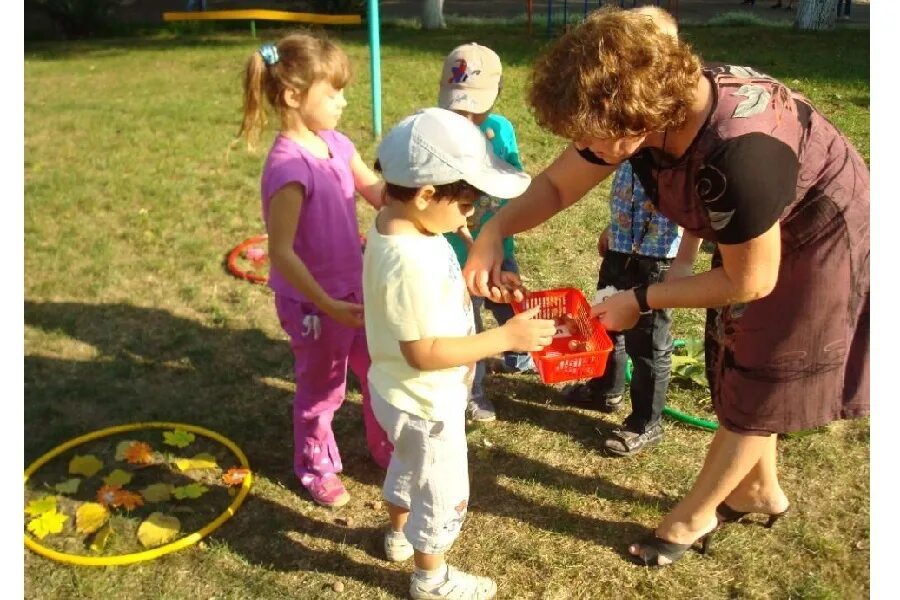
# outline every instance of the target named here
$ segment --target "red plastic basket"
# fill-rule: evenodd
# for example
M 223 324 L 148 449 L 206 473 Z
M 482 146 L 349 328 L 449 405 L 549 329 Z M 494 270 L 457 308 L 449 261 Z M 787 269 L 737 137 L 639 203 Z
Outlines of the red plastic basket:
M 531 353 L 542 381 L 549 384 L 592 378 L 602 376 L 605 371 L 609 354 L 613 348 L 613 344 L 606 331 L 599 321 L 590 317 L 590 306 L 580 290 L 572 288 L 562 288 L 549 290 L 529 292 L 521 303 L 512 302 L 512 308 L 516 314 L 536 306 L 541 307 L 537 318 L 546 319 L 555 319 L 566 314 L 572 315 L 572 323 L 577 331 L 567 336 L 565 329 L 557 334 L 551 344 L 540 351 Z M 573 342 L 585 342 L 589 349 L 580 351 L 571 349 L 569 344 Z

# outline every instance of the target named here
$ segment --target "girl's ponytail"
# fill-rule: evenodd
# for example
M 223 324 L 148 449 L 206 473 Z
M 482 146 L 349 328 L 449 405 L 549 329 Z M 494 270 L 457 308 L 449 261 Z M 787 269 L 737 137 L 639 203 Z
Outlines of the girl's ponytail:
M 266 66 L 260 52 L 254 51 L 247 61 L 244 74 L 243 89 L 243 114 L 241 126 L 237 137 L 246 137 L 248 149 L 253 149 L 259 141 L 260 135 L 267 123 L 267 119 L 264 104 L 265 79 L 268 75 Z

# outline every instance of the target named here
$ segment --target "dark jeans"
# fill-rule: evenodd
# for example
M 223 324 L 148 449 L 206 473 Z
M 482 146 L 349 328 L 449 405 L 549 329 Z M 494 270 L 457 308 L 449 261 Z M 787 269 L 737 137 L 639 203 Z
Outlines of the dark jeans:
M 608 332 L 615 346 L 610 355 L 604 375 L 589 382 L 592 397 L 597 401 L 621 396 L 624 392 L 627 357 L 631 357 L 633 365 L 631 388 L 632 413 L 625 419 L 624 426 L 627 430 L 642 433 L 660 420 L 665 403 L 670 376 L 673 341 L 671 335 L 671 310 L 653 310 L 651 315 L 642 315 L 635 327 L 624 332 Z M 649 284 L 663 281 L 672 260 L 640 256 L 633 257 L 629 263 L 629 254 L 607 251 L 601 266 L 598 281 L 598 289 L 611 285 L 620 290 L 629 289 L 641 284 Z

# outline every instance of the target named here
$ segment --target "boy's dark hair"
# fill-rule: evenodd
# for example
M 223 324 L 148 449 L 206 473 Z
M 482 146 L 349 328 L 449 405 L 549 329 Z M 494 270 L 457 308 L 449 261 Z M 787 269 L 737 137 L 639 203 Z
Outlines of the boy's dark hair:
M 438 201 L 447 200 L 456 200 L 464 196 L 471 196 L 473 199 L 484 194 L 482 191 L 464 180 L 461 179 L 447 184 L 434 185 L 435 191 L 434 199 Z M 409 202 L 414 198 L 419 188 L 402 186 L 394 184 L 385 181 L 385 189 L 388 196 L 400 202 Z M 376 159 L 374 167 L 377 172 L 382 172 L 380 161 Z

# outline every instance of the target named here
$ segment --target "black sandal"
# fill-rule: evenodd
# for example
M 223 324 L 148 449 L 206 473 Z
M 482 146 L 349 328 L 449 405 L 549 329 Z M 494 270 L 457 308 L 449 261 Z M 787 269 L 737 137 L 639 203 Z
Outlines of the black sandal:
M 699 553 L 703 555 L 708 555 L 714 535 L 722 524 L 718 523 L 713 529 L 692 543 L 680 544 L 664 540 L 653 534 L 636 543 L 642 548 L 637 555 L 630 555 L 645 566 L 666 566 L 674 563 L 681 559 L 687 551 L 700 542 L 701 546 Z M 661 564 L 660 558 L 664 558 L 669 561 Z M 649 557 L 645 553 L 645 549 L 652 552 Z
M 717 506 L 716 511 L 719 522 L 723 524 L 737 522 L 747 515 L 754 514 L 752 511 L 744 512 L 735 510 L 730 507 L 723 501 Z M 768 516 L 768 520 L 763 526 L 770 529 L 777 521 L 788 513 L 791 509 L 790 505 L 785 510 L 774 514 L 760 513 Z

